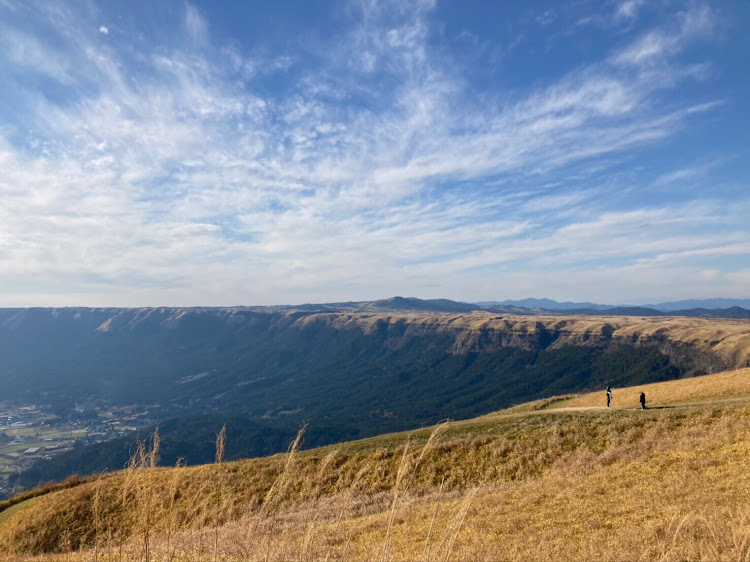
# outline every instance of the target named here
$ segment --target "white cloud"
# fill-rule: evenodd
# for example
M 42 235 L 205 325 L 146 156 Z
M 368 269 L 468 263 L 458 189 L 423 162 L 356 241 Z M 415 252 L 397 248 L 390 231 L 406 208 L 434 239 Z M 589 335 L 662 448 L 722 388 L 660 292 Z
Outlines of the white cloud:
M 688 43 L 711 35 L 716 27 L 716 17 L 708 6 L 699 6 L 679 13 L 671 30 L 655 29 L 645 34 L 636 41 L 619 52 L 611 60 L 616 64 L 627 66 L 641 66 L 660 61 L 665 57 L 679 53 Z
M 557 18 L 557 12 L 553 9 L 548 9 L 534 19 L 542 26 L 546 26 L 554 22 Z
M 645 2 L 642 0 L 626 0 L 618 5 L 615 11 L 615 17 L 618 19 L 625 19 L 630 20 L 636 17 L 639 9 Z
M 191 4 L 187 4 L 185 12 L 185 26 L 190 37 L 195 44 L 202 45 L 206 44 L 208 37 L 208 24 L 197 8 Z
M 73 71 L 70 67 L 69 61 L 59 53 L 50 49 L 36 38 L 24 32 L 7 27 L 0 23 L 0 44 L 8 62 L 31 71 L 50 77 L 60 82 L 68 84 L 73 81 Z
M 109 33 L 109 29 L 105 26 L 103 25 L 99 27 L 99 32 L 104 35 L 108 35 Z
M 658 176 L 654 182 L 656 185 L 673 183 L 677 182 L 681 182 L 692 179 L 700 174 L 702 170 L 696 167 L 690 167 L 677 170 Z
M 687 78 L 678 68 L 657 68 L 664 81 L 633 74 L 621 64 L 594 63 L 511 99 L 474 96 L 460 75 L 430 49 L 427 5 L 405 6 L 399 16 L 371 5 L 361 25 L 330 46 L 321 67 L 304 68 L 291 53 L 247 56 L 235 48 L 211 46 L 205 17 L 188 4 L 184 22 L 190 42 L 182 48 L 131 53 L 104 48 L 76 32 L 77 19 L 62 20 L 69 41 L 64 58 L 44 42 L 23 34 L 24 50 L 6 51 L 6 56 L 31 70 L 71 84 L 97 86 L 71 105 L 40 95 L 28 109 L 38 143 L 35 148 L 20 148 L 1 130 L 0 287 L 8 304 L 239 304 L 368 298 L 402 293 L 463 298 L 495 298 L 500 282 L 508 290 L 524 289 L 518 267 L 528 268 L 529 291 L 551 278 L 541 270 L 552 265 L 577 282 L 559 281 L 572 297 L 610 277 L 593 261 L 617 260 L 626 275 L 615 282 L 636 279 L 635 271 L 653 279 L 643 292 L 656 291 L 660 263 L 673 270 L 702 251 L 708 256 L 745 231 L 739 211 L 748 207 L 740 200 L 733 216 L 719 215 L 717 201 L 677 205 L 649 205 L 636 200 L 626 211 L 607 201 L 609 186 L 597 184 L 609 168 L 602 156 L 615 158 L 674 136 L 696 112 L 689 107 L 660 107 L 656 94 Z M 294 85 L 273 94 L 255 89 L 253 79 L 271 72 L 287 73 Z M 352 63 L 390 84 L 387 92 L 374 91 L 360 72 L 351 75 Z M 570 169 L 597 162 L 601 171 L 568 181 Z M 660 50 L 661 58 L 678 54 L 683 38 Z M 686 36 L 701 27 L 684 15 L 680 28 Z M 709 235 L 701 231 L 720 223 L 730 232 Z M 642 52 L 644 38 L 620 53 Z M 35 294 L 17 280 L 34 278 Z M 128 56 L 137 56 L 138 72 L 128 67 Z

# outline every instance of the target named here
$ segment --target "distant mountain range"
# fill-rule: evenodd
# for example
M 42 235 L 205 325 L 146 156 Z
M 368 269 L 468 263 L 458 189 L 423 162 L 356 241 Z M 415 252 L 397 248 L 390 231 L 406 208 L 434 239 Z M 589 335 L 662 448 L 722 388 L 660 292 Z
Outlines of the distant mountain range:
M 733 307 L 725 309 L 717 309 L 695 308 L 684 310 L 678 310 L 666 312 L 652 308 L 644 307 L 616 307 L 604 310 L 584 309 L 574 309 L 563 311 L 558 311 L 567 314 L 593 315 L 598 316 L 676 316 L 693 317 L 747 319 L 750 318 L 750 310 L 739 307 Z
M 738 307 L 746 309 L 750 309 L 750 299 L 736 299 L 715 298 L 711 299 L 693 299 L 662 303 L 653 305 L 647 304 L 642 306 L 656 309 L 665 312 L 670 312 L 679 310 L 700 309 L 724 309 Z
M 482 307 L 491 306 L 510 306 L 530 309 L 557 310 L 561 311 L 579 309 L 604 310 L 616 307 L 613 305 L 603 305 L 590 302 L 560 302 L 545 298 L 540 299 L 532 298 L 517 300 L 491 301 L 474 303 Z
M 491 301 L 473 303 L 481 307 L 494 306 L 509 306 L 533 309 L 568 311 L 575 310 L 603 311 L 614 309 L 637 308 L 645 310 L 650 309 L 662 312 L 689 311 L 696 309 L 712 310 L 721 309 L 730 309 L 736 307 L 750 310 L 750 299 L 729 299 L 723 298 L 701 299 L 695 299 L 665 302 L 656 304 L 630 305 L 618 305 L 600 304 L 589 302 L 560 302 L 545 298 L 540 299 L 532 298 L 517 300 Z
M 620 306 L 583 302 L 559 302 L 549 299 L 530 299 L 468 303 L 443 299 L 429 299 L 425 300 L 412 297 L 393 297 L 387 299 L 372 301 L 337 303 L 318 305 L 303 305 L 313 310 L 317 309 L 328 311 L 382 312 L 386 311 L 403 312 L 407 311 L 422 312 L 466 313 L 477 311 L 485 311 L 506 314 L 526 315 L 541 314 L 564 314 L 623 316 L 677 316 L 727 318 L 750 318 L 750 299 L 720 299 L 690 300 L 640 306 Z

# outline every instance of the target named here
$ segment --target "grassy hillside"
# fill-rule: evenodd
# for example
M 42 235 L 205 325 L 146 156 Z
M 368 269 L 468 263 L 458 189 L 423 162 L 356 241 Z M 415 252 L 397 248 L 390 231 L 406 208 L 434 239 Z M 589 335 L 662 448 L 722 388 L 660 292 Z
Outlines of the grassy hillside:
M 235 560 L 342 559 L 375 560 L 455 559 L 750 560 L 750 416 L 749 368 L 739 371 L 646 386 L 652 409 L 639 412 L 623 401 L 638 389 L 615 389 L 615 409 L 598 408 L 600 393 L 572 398 L 566 403 L 545 401 L 473 419 L 419 430 L 260 459 L 173 469 L 149 468 L 153 459 L 144 451 L 137 466 L 15 505 L 12 513 L 0 513 L 0 546 L 10 561 L 35 554 L 46 560 L 139 560 Z
M 708 400 L 715 402 L 738 397 L 750 396 L 750 377 L 746 368 L 713 375 L 672 381 L 655 384 L 648 384 L 620 389 L 613 388 L 612 408 L 635 408 L 640 407 L 639 398 L 641 392 L 646 393 L 647 407 L 663 407 L 694 402 L 700 402 Z M 604 392 L 590 393 L 551 403 L 547 408 L 599 407 L 606 404 L 606 398 Z

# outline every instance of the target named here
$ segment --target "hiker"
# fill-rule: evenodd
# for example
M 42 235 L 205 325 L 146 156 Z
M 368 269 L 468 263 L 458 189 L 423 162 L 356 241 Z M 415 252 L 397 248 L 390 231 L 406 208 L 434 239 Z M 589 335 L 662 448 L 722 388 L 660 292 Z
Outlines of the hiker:
M 607 403 L 607 409 L 608 407 L 609 409 L 612 398 L 612 394 L 611 387 L 608 385 L 606 389 Z
M 646 397 L 644 392 L 641 392 L 640 394 L 640 398 L 639 398 L 642 411 L 643 410 L 645 410 Z

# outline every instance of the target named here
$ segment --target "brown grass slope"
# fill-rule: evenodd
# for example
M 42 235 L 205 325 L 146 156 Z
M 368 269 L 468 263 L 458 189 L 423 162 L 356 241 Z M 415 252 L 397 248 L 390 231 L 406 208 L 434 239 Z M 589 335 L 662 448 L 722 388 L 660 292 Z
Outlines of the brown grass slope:
M 676 380 L 662 383 L 640 385 L 621 389 L 614 388 L 612 406 L 616 408 L 639 408 L 639 396 L 641 392 L 646 394 L 647 406 L 662 407 L 693 402 L 718 401 L 750 396 L 750 369 L 738 369 L 733 371 L 707 376 Z M 577 407 L 599 407 L 607 404 L 605 392 L 591 393 L 551 402 L 548 408 Z
M 0 547 L 9 561 L 36 555 L 45 560 L 324 560 L 432 560 L 436 559 L 521 560 L 599 559 L 604 560 L 750 560 L 750 368 L 739 371 L 648 386 L 649 404 L 660 407 L 643 411 L 592 407 L 601 401 L 600 393 L 568 399 L 578 406 L 550 409 L 542 403 L 443 426 L 262 459 L 174 469 L 135 467 L 16 505 L 0 525 Z M 615 389 L 615 404 L 637 389 Z

